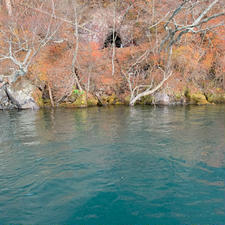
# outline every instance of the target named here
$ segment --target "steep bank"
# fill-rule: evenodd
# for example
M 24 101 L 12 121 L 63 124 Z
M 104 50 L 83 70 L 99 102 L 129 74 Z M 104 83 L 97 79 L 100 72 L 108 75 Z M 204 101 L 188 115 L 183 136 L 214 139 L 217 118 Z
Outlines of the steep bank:
M 199 4 L 191 5 L 189 1 L 144 1 L 118 0 L 117 3 L 106 0 L 102 1 L 90 1 L 88 5 L 83 1 L 78 1 L 72 6 L 73 1 L 66 1 L 62 2 L 58 0 L 50 1 L 46 0 L 44 4 L 33 0 L 28 5 L 26 1 L 15 1 L 13 7 L 14 15 L 8 15 L 1 7 L 0 26 L 0 41 L 2 48 L 0 48 L 0 74 L 4 74 L 0 78 L 0 108 L 4 109 L 19 108 L 19 109 L 45 107 L 84 107 L 96 105 L 125 104 L 161 104 L 165 105 L 186 104 L 199 104 L 224 103 L 225 87 L 225 34 L 223 5 L 218 1 L 206 1 L 198 0 Z M 54 2 L 54 7 L 50 4 Z

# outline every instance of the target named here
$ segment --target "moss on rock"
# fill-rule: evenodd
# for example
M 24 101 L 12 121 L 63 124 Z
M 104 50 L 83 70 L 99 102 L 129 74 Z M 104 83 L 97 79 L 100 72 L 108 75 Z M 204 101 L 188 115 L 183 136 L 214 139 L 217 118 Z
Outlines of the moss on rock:
M 224 104 L 225 102 L 225 94 L 207 94 L 207 96 L 208 102 L 218 104 Z
M 209 104 L 209 102 L 207 100 L 205 95 L 201 93 L 192 93 L 188 88 L 185 92 L 185 96 L 187 100 L 188 103 L 191 104 L 198 105 L 202 105 Z
M 87 97 L 86 92 L 81 92 L 83 93 L 79 94 L 75 101 L 72 103 L 74 106 L 75 107 L 87 107 Z
M 201 94 L 202 93 L 199 93 L 191 95 L 191 100 L 194 104 L 201 105 L 205 105 L 210 103 L 206 100 L 206 99 L 205 95 Z
M 113 94 L 109 96 L 102 96 L 100 100 L 102 105 L 114 105 L 123 104 L 115 94 Z
M 124 99 L 122 100 L 124 105 L 129 105 L 130 101 L 130 96 L 129 95 L 122 98 Z
M 87 98 L 87 106 L 97 106 L 98 104 L 98 99 L 91 95 L 88 95 Z
M 195 93 L 197 94 L 192 94 L 190 97 L 190 103 L 193 104 L 202 105 L 209 104 L 209 103 L 206 98 L 206 96 L 200 93 Z
M 151 105 L 153 103 L 154 97 L 150 95 L 146 96 L 141 97 L 141 98 L 137 103 L 137 104 L 142 105 Z

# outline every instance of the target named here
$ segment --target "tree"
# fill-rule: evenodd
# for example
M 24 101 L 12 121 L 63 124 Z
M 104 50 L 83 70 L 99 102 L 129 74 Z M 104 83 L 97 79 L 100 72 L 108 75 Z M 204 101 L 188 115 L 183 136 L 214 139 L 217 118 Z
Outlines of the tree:
M 46 7 L 48 7 L 51 3 L 51 16 L 49 21 L 47 25 L 45 24 L 46 18 L 42 18 L 44 17 L 38 13 L 30 13 L 26 5 L 22 4 L 22 3 L 16 6 L 17 8 L 16 13 L 10 16 L 8 23 L 4 25 L 0 32 L 1 36 L 2 44 L 0 48 L 0 62 L 7 60 L 11 62 L 14 66 L 14 71 L 11 77 L 11 81 L 16 81 L 17 77 L 26 75 L 29 67 L 32 63 L 34 59 L 43 47 L 46 46 L 49 41 L 53 39 L 59 28 L 60 24 L 54 23 L 55 4 L 53 0 L 47 2 Z M 44 6 L 40 3 L 39 7 L 41 8 Z
M 7 10 L 9 16 L 12 16 L 12 7 L 11 0 L 5 0 L 5 3 Z
M 149 26 L 147 26 L 149 42 L 149 47 L 144 50 L 142 54 L 135 54 L 126 66 L 121 59 L 120 61 L 121 71 L 127 82 L 131 94 L 130 101 L 130 105 L 132 106 L 143 97 L 150 95 L 162 88 L 165 83 L 173 74 L 172 62 L 173 48 L 181 41 L 185 34 L 196 34 L 205 33 L 224 24 L 221 22 L 209 26 L 209 22 L 214 19 L 219 17 L 224 16 L 224 11 L 215 12 L 215 8 L 221 3 L 219 0 L 207 1 L 200 0 L 194 1 L 188 0 L 184 0 L 172 10 L 163 15 L 160 11 L 157 13 L 158 9 L 154 1 L 149 3 L 151 7 L 151 12 L 154 11 L 154 19 L 150 20 Z M 149 68 L 145 72 L 143 67 L 141 70 L 142 64 L 147 64 Z
M 78 6 L 75 0 L 73 4 L 74 16 L 74 30 L 75 44 L 75 48 L 73 56 L 72 65 L 72 73 L 74 80 L 75 83 L 79 90 L 81 91 L 83 90 L 80 83 L 79 79 L 77 75 L 76 62 L 77 64 L 77 56 L 79 48 L 79 23 L 78 16 L 79 18 L 78 11 Z

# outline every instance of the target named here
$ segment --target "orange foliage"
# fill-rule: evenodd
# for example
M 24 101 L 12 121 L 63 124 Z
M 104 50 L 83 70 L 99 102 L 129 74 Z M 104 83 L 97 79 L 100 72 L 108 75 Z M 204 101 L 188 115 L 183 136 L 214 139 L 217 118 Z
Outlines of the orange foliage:
M 79 78 L 84 88 L 90 83 L 90 91 L 95 92 L 105 88 L 109 93 L 114 91 L 119 85 L 119 89 L 128 89 L 124 82 L 124 78 L 121 71 L 128 71 L 133 64 L 148 50 L 154 49 L 157 46 L 164 35 L 164 22 L 159 23 L 157 27 L 149 28 L 159 18 L 170 10 L 174 9 L 181 1 L 155 1 L 155 16 L 152 15 L 153 9 L 153 1 L 149 0 L 120 0 L 121 7 L 117 12 L 126 11 L 128 5 L 134 3 L 129 12 L 125 17 L 123 23 L 130 25 L 132 32 L 133 43 L 123 48 L 117 48 L 115 56 L 115 73 L 112 77 L 112 49 L 109 47 L 101 50 L 100 42 L 96 41 L 80 40 L 78 48 L 76 67 Z M 221 26 L 210 32 L 204 35 L 198 35 L 194 36 L 189 32 L 174 48 L 172 57 L 174 74 L 174 78 L 169 81 L 170 85 L 176 87 L 180 90 L 185 84 L 186 80 L 195 80 L 198 85 L 200 81 L 209 79 L 209 74 L 214 72 L 216 77 L 220 77 L 224 76 L 225 70 L 225 27 Z M 69 24 L 62 24 L 58 37 L 46 46 L 35 59 L 34 63 L 29 67 L 29 76 L 33 80 L 41 87 L 47 84 L 51 87 L 54 99 L 59 100 L 71 91 L 74 85 L 74 81 L 71 75 L 72 70 L 71 64 L 75 50 L 75 46 L 74 27 Z M 160 81 L 162 75 L 159 67 L 163 69 L 166 64 L 165 60 L 167 55 L 163 51 L 158 54 L 153 51 L 137 66 L 132 68 L 134 83 L 149 82 L 153 76 L 156 82 Z M 14 32 L 20 37 L 32 35 L 29 31 L 38 24 L 37 28 L 38 38 L 41 37 L 46 29 L 46 23 L 49 19 L 49 16 L 36 14 L 26 9 L 26 13 L 22 15 L 18 18 L 19 23 L 24 25 L 25 30 L 15 29 Z M 0 30 L 7 22 L 7 16 L 1 12 L 0 17 Z M 6 71 L 10 66 L 8 61 L 1 62 L 0 69 L 0 73 Z M 101 2 L 104 7 L 110 5 L 112 1 L 97 1 L 91 1 L 98 8 Z M 181 15 L 176 20 L 183 22 L 184 19 L 188 21 L 192 19 L 191 15 Z M 210 21 L 208 26 L 220 23 L 221 17 Z M 0 46 L 4 46 L 2 34 L 0 31 Z M 63 9 L 55 11 L 62 15 L 67 8 Z M 33 6 L 38 5 L 40 1 L 30 1 Z M 66 3 L 62 1 L 56 0 L 59 6 Z M 85 14 L 84 21 L 92 18 Z M 73 19 L 73 13 L 67 17 Z M 65 40 L 62 42 L 57 42 L 57 40 Z M 150 72 L 153 67 L 154 71 Z M 14 1 L 18 3 L 22 1 Z

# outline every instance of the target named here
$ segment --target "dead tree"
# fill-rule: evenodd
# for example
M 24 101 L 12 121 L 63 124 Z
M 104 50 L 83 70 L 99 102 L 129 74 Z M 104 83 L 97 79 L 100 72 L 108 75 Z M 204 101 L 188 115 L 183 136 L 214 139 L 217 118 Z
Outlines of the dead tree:
M 77 61 L 77 56 L 79 48 L 79 28 L 78 13 L 77 6 L 76 2 L 73 3 L 74 17 L 74 29 L 75 45 L 75 49 L 73 54 L 72 65 L 72 75 L 74 79 L 74 81 L 79 90 L 81 91 L 83 90 L 80 83 L 77 73 L 76 65 Z
M 224 15 L 224 11 L 216 13 L 211 13 L 212 9 L 221 2 L 219 0 L 215 0 L 208 2 L 202 0 L 194 1 L 189 0 L 185 0 L 173 10 L 169 12 L 164 16 L 159 17 L 157 21 L 149 27 L 156 29 L 164 22 L 164 36 L 157 35 L 149 37 L 156 42 L 153 48 L 147 50 L 131 64 L 127 70 L 122 70 L 123 75 L 127 81 L 131 95 L 130 100 L 130 105 L 133 106 L 139 100 L 143 97 L 150 95 L 162 88 L 166 81 L 172 76 L 173 72 L 171 67 L 172 61 L 173 48 L 181 39 L 185 34 L 189 33 L 194 34 L 209 31 L 218 27 L 224 24 L 223 22 L 213 25 L 208 25 L 208 22 L 216 18 L 220 17 Z M 150 77 L 155 67 L 159 71 L 161 71 L 161 77 L 162 77 L 160 82 L 155 82 L 153 77 L 150 82 L 146 83 L 135 82 L 135 78 L 137 80 L 138 75 L 134 76 L 135 73 L 136 75 L 135 66 L 140 64 L 152 54 L 157 54 L 159 58 L 163 58 L 164 65 L 152 65 L 152 70 L 149 71 Z M 189 15 L 189 19 L 187 21 L 186 16 Z
M 61 24 L 54 24 L 54 15 L 55 7 L 54 0 L 51 0 L 51 10 L 52 10 L 50 19 L 46 27 L 46 30 L 44 34 L 39 34 L 41 25 L 37 23 L 30 31 L 29 28 L 18 22 L 19 19 L 16 16 L 12 15 L 12 19 L 9 23 L 4 29 L 0 31 L 4 44 L 0 48 L 0 61 L 7 60 L 11 61 L 14 65 L 14 72 L 11 77 L 12 82 L 16 81 L 19 76 L 23 76 L 27 74 L 29 66 L 31 65 L 34 59 L 43 47 L 46 46 L 49 41 L 54 37 L 58 30 Z M 22 8 L 21 11 L 26 12 L 26 9 Z M 37 17 L 41 15 L 37 15 Z

